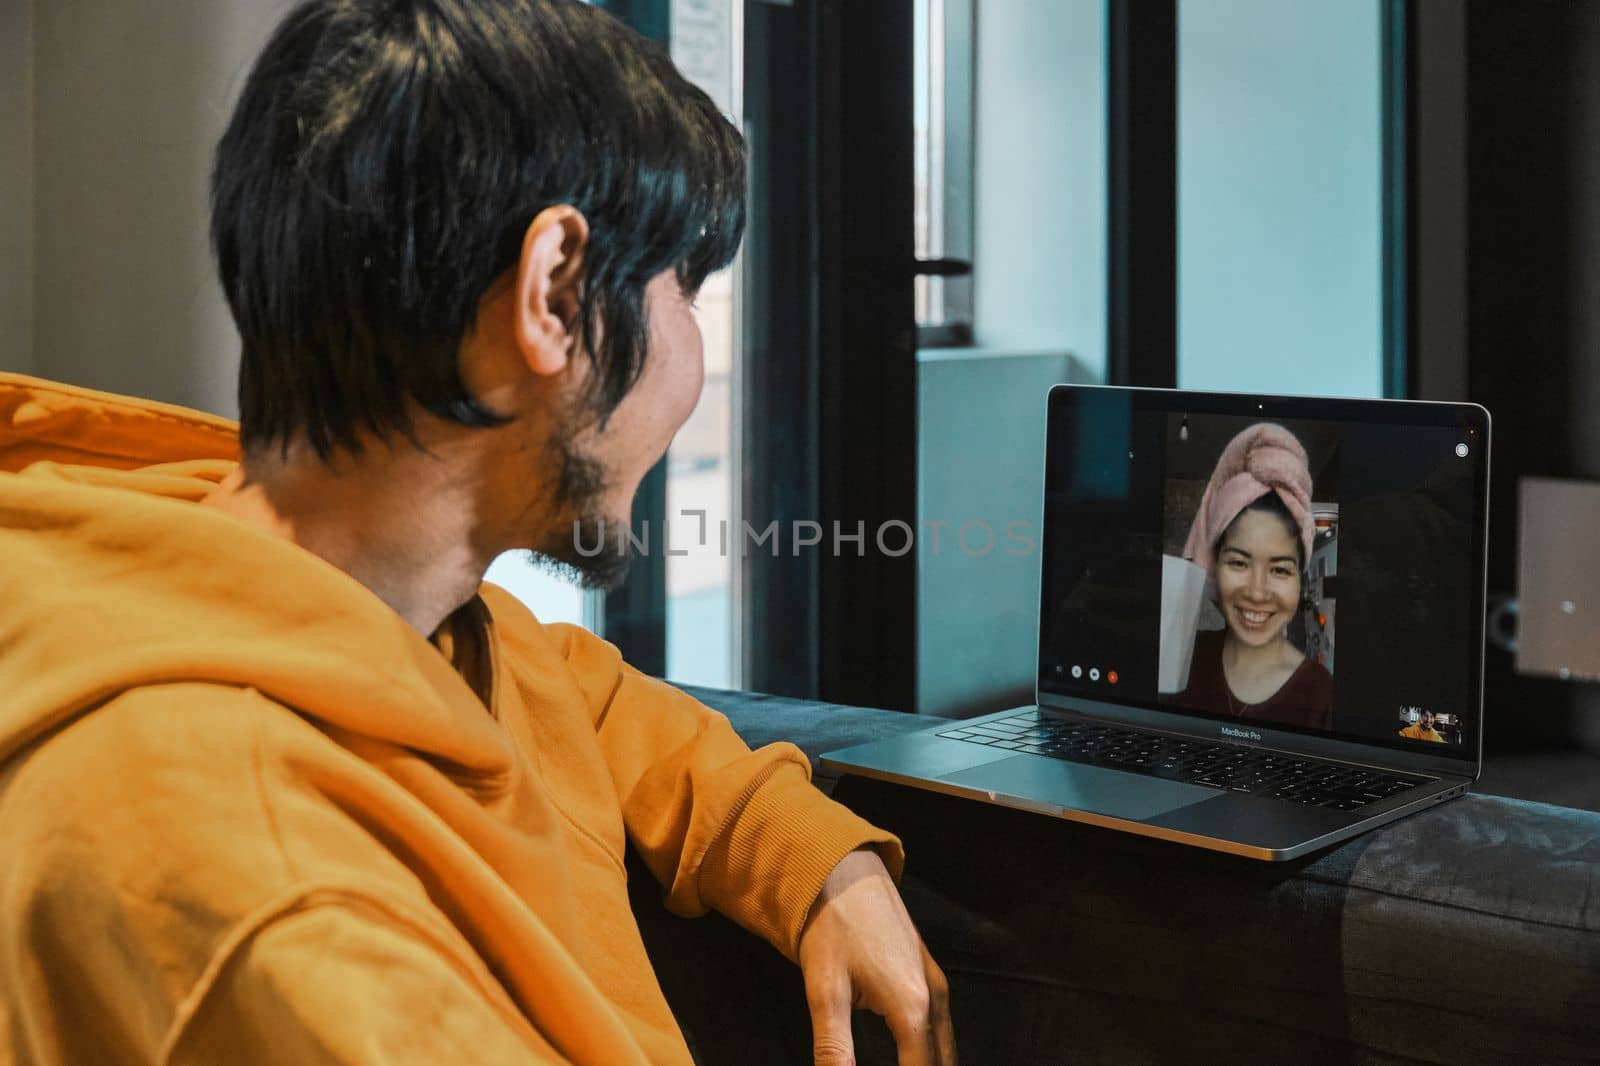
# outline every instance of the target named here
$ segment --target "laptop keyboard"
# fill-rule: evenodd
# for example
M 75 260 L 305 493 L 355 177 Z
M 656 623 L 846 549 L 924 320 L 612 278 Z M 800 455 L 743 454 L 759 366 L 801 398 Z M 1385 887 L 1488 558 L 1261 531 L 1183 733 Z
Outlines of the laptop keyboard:
M 1003 718 L 941 731 L 942 737 L 1191 783 L 1344 811 L 1385 800 L 1432 780 L 1260 750 L 1055 717 L 1027 710 Z

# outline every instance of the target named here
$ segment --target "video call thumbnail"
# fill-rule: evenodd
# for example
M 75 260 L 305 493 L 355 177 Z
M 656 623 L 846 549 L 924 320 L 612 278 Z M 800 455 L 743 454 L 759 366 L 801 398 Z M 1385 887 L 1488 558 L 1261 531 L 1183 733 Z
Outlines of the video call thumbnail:
M 1396 731 L 1398 736 L 1407 739 L 1434 743 L 1459 745 L 1463 742 L 1460 716 L 1446 713 L 1436 713 L 1429 708 L 1402 708 L 1399 715 L 1400 728 Z

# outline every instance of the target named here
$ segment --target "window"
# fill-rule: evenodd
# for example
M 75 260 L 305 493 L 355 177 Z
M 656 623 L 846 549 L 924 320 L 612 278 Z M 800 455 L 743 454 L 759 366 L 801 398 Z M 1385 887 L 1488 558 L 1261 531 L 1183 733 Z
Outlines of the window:
M 485 575 L 485 580 L 504 588 L 524 604 L 543 622 L 568 622 L 592 627 L 593 597 L 575 585 L 555 574 L 526 551 L 518 550 L 504 553 L 496 558 Z
M 914 244 L 916 257 L 940 272 L 919 274 L 914 285 L 920 347 L 971 343 L 974 286 L 970 274 L 974 204 L 973 131 L 974 28 L 973 0 L 916 0 L 913 13 L 913 68 L 915 196 L 914 201 Z
M 1384 389 L 1383 32 L 1379 0 L 1178 0 L 1178 385 L 1185 388 L 1296 394 L 1380 396 Z
M 735 670 L 734 588 L 736 577 L 733 552 L 722 548 L 721 528 L 737 528 L 737 377 L 739 365 L 736 294 L 740 263 L 707 279 L 696 301 L 696 315 L 704 341 L 705 379 L 701 400 L 668 449 L 666 526 L 672 554 L 666 556 L 666 676 L 674 682 L 732 688 L 739 682 Z M 705 90 L 737 125 L 742 121 L 742 0 L 671 0 L 671 57 L 685 76 Z

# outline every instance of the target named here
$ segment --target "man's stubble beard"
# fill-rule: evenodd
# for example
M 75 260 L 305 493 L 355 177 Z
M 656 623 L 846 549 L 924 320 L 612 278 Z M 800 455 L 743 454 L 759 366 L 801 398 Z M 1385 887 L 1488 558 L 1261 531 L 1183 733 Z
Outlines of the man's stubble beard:
M 628 517 L 607 516 L 601 509 L 601 502 L 609 485 L 604 465 L 576 445 L 569 421 L 550 443 L 560 460 L 551 500 L 551 509 L 557 520 L 534 537 L 533 560 L 585 589 L 607 590 L 619 587 L 627 576 L 632 559 L 628 551 Z

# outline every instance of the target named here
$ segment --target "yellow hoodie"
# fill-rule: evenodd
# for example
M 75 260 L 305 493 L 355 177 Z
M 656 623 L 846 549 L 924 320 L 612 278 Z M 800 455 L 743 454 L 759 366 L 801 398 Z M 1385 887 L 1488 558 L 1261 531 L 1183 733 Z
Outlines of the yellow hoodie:
M 636 847 L 680 914 L 720 910 L 793 958 L 800 929 L 826 875 L 849 850 L 873 844 L 899 876 L 899 844 L 815 791 L 804 755 L 785 743 L 750 752 L 720 714 L 623 664 L 615 648 L 577 627 L 541 624 L 512 597 L 488 584 L 428 642 L 357 581 L 307 551 L 196 503 L 237 461 L 236 426 L 203 413 L 0 374 L 0 1063 L 367 1063 L 688 1062 L 687 1049 L 659 989 L 627 903 L 624 845 Z

